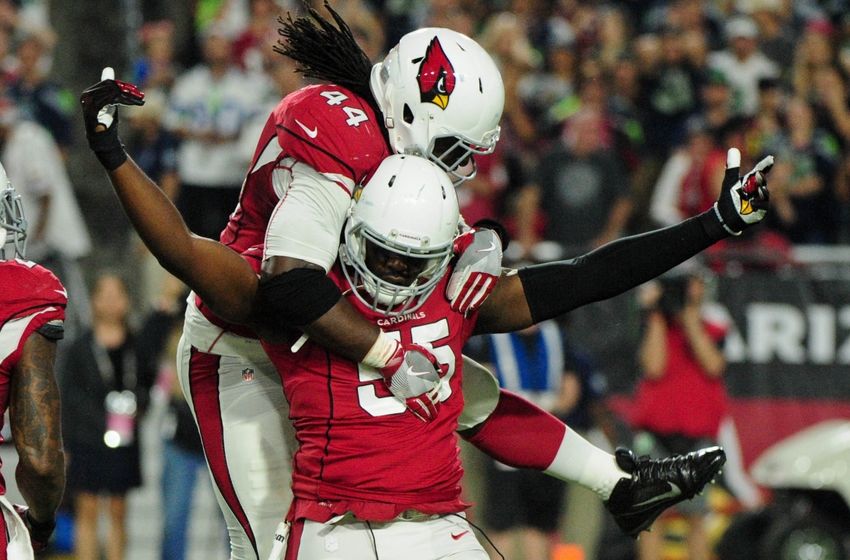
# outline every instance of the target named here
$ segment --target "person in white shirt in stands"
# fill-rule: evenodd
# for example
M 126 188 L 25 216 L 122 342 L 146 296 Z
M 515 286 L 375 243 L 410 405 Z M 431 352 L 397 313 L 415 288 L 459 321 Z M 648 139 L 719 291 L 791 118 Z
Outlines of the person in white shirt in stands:
M 244 126 L 265 106 L 263 102 L 271 86 L 266 79 L 256 74 L 246 74 L 233 64 L 230 38 L 221 26 L 212 24 L 203 32 L 203 62 L 177 78 L 172 90 L 168 109 L 164 118 L 164 126 L 182 140 L 178 153 L 178 173 L 181 184 L 177 204 L 191 229 L 201 235 L 217 238 L 238 200 L 241 185 L 249 160 L 239 148 L 240 135 Z
M 726 49 L 709 54 L 709 67 L 720 71 L 727 77 L 734 92 L 737 114 L 749 116 L 754 115 L 758 107 L 758 83 L 760 79 L 779 77 L 779 67 L 758 49 L 758 28 L 755 22 L 747 17 L 741 16 L 732 19 L 726 24 L 725 33 L 728 45 Z

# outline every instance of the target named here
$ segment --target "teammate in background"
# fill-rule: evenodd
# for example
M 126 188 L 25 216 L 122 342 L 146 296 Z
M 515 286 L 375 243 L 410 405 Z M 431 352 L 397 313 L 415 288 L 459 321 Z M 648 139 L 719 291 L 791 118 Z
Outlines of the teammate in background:
M 65 483 L 65 459 L 62 444 L 60 417 L 59 394 L 53 371 L 56 352 L 56 341 L 62 338 L 67 294 L 60 281 L 49 271 L 34 263 L 23 260 L 25 250 L 26 224 L 19 196 L 8 181 L 5 171 L 0 164 L 0 235 L 2 242 L 0 249 L 0 428 L 3 416 L 8 408 L 13 441 L 20 460 L 14 477 L 27 506 L 11 505 L 5 497 L 5 481 L 0 475 L 0 558 L 31 559 L 35 553 L 44 550 L 55 527 L 55 514 L 61 500 Z
M 171 204 L 125 155 L 117 137 L 112 103 L 139 104 L 142 95 L 131 85 L 106 79 L 84 92 L 82 100 L 90 144 L 106 167 L 123 205 L 148 245 L 166 267 L 183 278 L 203 296 L 206 303 L 231 318 L 249 317 L 256 303 L 258 282 L 255 271 L 224 245 L 192 236 Z M 714 210 L 671 228 L 617 242 L 584 257 L 565 263 L 565 275 L 555 283 L 565 282 L 572 289 L 564 290 L 562 285 L 548 286 L 548 275 L 527 274 L 534 282 L 561 296 L 561 312 L 620 293 L 660 273 L 726 236 L 740 232 L 746 226 L 764 217 L 766 192 L 757 182 L 770 163 L 764 160 L 745 182 L 759 188 L 743 197 L 737 180 L 738 165 L 732 157 L 724 193 Z M 593 487 L 603 497 L 610 497 L 610 488 L 623 478 L 624 471 L 615 465 L 614 457 L 584 448 L 584 442 L 558 421 L 508 393 L 495 391 L 480 402 L 468 397 L 470 421 L 460 426 L 476 429 L 472 441 L 485 452 L 512 466 L 535 468 Z M 647 515 L 655 516 L 664 506 L 650 488 L 658 474 L 671 471 L 653 462 L 626 463 L 635 474 L 629 481 L 625 499 L 607 501 L 624 530 L 636 535 Z M 353 351 L 345 339 L 336 347 L 334 340 L 313 323 L 305 327 L 314 341 L 337 348 L 344 355 L 361 361 L 365 352 Z M 398 367 L 411 349 L 392 341 L 393 352 L 377 352 Z M 633 505 L 647 499 L 653 500 L 650 514 L 632 511 Z M 298 305 L 313 305 L 316 301 L 298 293 Z M 528 432 L 542 435 L 534 441 L 514 435 Z M 418 400 L 429 415 L 427 395 L 423 392 Z M 362 331 L 345 330 L 352 340 Z M 657 251 L 659 246 L 669 246 L 669 251 Z M 219 334 L 226 336 L 232 332 L 220 329 Z M 337 326 L 348 328 L 344 318 Z M 480 249 L 497 248 L 494 243 Z

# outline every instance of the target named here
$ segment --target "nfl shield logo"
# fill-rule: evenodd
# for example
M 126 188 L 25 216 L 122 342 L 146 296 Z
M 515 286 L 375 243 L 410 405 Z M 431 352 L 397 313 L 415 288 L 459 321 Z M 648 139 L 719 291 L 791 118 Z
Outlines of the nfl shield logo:
M 249 382 L 253 381 L 254 377 L 254 370 L 251 368 L 245 368 L 242 372 L 242 378 L 243 382 Z

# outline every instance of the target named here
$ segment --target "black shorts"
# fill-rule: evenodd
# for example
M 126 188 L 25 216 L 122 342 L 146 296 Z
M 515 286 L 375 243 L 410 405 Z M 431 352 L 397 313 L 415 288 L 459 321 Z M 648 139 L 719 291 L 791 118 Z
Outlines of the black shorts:
M 530 527 L 545 532 L 552 532 L 558 528 L 563 509 L 566 483 L 539 471 L 526 469 L 508 470 L 502 465 L 489 461 L 486 473 L 486 497 L 484 504 L 483 516 L 486 526 L 495 531 L 503 531 L 520 527 Z

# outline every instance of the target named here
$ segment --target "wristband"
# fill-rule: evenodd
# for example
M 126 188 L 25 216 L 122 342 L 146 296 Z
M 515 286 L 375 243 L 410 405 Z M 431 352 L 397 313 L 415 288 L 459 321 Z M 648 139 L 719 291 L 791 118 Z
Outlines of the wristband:
M 736 231 L 731 229 L 726 223 L 722 216 L 718 206 L 718 202 L 715 202 L 714 207 L 714 211 L 718 220 L 725 231 L 731 235 L 736 236 L 741 235 L 742 231 Z
M 121 166 L 128 158 L 127 154 L 123 145 L 118 137 L 116 126 L 115 125 L 102 132 L 87 134 L 90 148 L 105 169 L 110 172 Z
M 55 518 L 45 522 L 41 522 L 34 519 L 28 510 L 25 514 L 26 520 L 25 520 L 30 532 L 30 536 L 33 541 L 40 541 L 45 547 L 56 527 L 56 523 Z
M 385 367 L 398 350 L 400 343 L 383 331 L 381 329 L 376 340 L 370 349 L 361 361 L 365 365 L 379 369 Z

